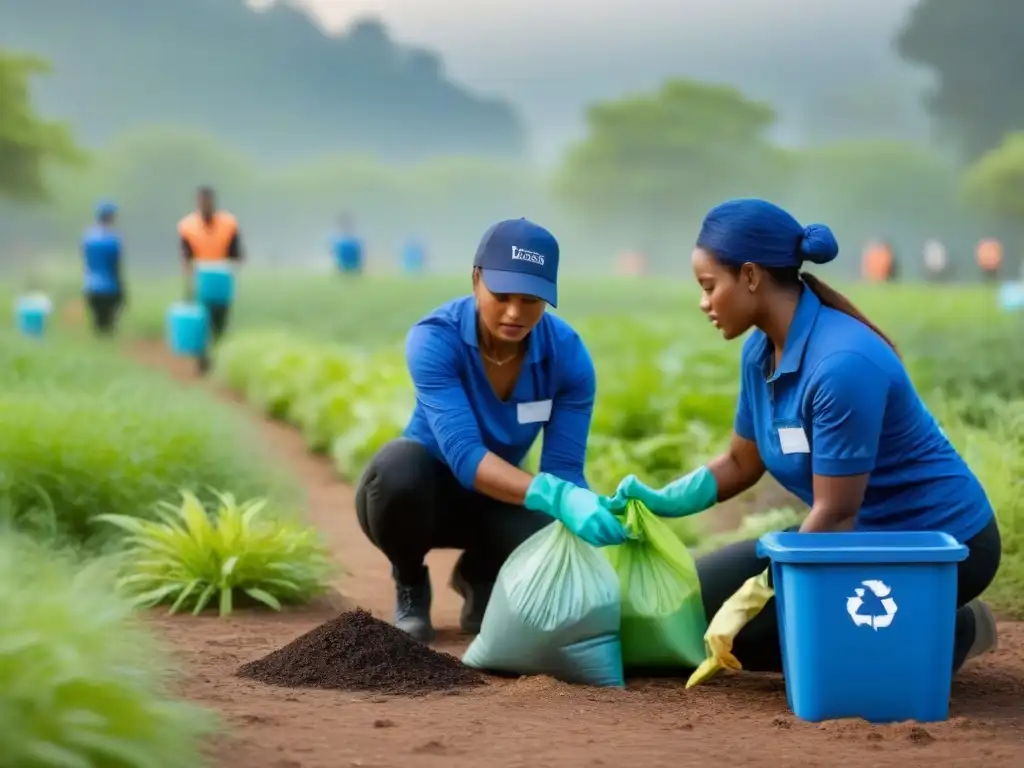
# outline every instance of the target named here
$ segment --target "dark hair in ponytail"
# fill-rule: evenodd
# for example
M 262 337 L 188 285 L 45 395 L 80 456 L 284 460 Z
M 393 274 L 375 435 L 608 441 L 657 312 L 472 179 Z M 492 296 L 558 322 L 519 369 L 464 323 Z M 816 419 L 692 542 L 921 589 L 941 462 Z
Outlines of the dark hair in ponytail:
M 884 340 L 889 347 L 900 357 L 899 349 L 889 336 L 859 310 L 848 298 L 813 274 L 806 272 L 801 272 L 799 268 L 790 268 L 769 268 L 765 270 L 780 287 L 794 289 L 800 287 L 801 283 L 814 293 L 823 305 L 854 318 L 869 328 Z M 728 266 L 731 271 L 739 272 L 739 267 Z
M 900 358 L 901 355 L 898 348 L 891 338 L 861 312 L 848 298 L 813 274 L 804 272 L 800 274 L 800 278 L 807 288 L 813 292 L 824 306 L 828 307 L 852 317 L 868 327 L 884 340 Z
M 783 288 L 798 290 L 803 284 L 816 295 L 823 305 L 853 317 L 876 333 L 899 355 L 899 351 L 891 339 L 864 315 L 844 296 L 813 275 L 799 271 L 803 263 L 827 264 L 838 256 L 839 245 L 831 229 L 825 224 L 812 224 L 804 227 L 788 212 L 776 205 L 760 199 L 734 199 L 716 206 L 705 216 L 696 244 L 736 274 L 744 263 L 752 263 L 761 267 Z

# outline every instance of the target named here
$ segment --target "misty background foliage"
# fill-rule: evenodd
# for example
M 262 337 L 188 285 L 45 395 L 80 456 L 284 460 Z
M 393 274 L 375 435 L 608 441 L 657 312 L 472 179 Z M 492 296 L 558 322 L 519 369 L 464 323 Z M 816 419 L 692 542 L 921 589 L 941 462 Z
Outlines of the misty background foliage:
M 0 239 L 4 264 L 21 267 L 43 253 L 69 253 L 99 198 L 118 201 L 132 268 L 162 273 L 176 270 L 174 224 L 191 206 L 196 185 L 213 184 L 223 205 L 240 218 L 253 260 L 280 265 L 324 261 L 329 233 L 340 213 L 350 213 L 373 254 L 393 254 L 410 235 L 426 240 L 432 270 L 463 269 L 482 230 L 494 219 L 524 215 L 549 225 L 562 239 L 568 271 L 606 273 L 624 249 L 645 251 L 657 271 L 682 272 L 701 214 L 727 196 L 763 195 L 791 207 L 803 221 L 825 221 L 835 228 L 847 253 L 843 268 L 855 274 L 864 242 L 884 237 L 908 263 L 904 272 L 912 277 L 925 239 L 940 238 L 957 264 L 968 265 L 979 238 L 1000 237 L 1015 265 L 1024 206 L 1024 105 L 1024 50 L 1017 43 L 1024 5 L 1010 0 L 919 0 L 896 30 L 882 29 L 908 77 L 893 77 L 890 91 L 879 82 L 877 52 L 851 49 L 805 57 L 805 81 L 786 81 L 785 93 L 815 92 L 818 116 L 800 142 L 784 141 L 784 125 L 810 109 L 799 99 L 770 102 L 756 95 L 774 62 L 788 61 L 792 51 L 765 47 L 760 65 L 747 81 L 703 82 L 684 69 L 663 85 L 608 97 L 586 108 L 582 132 L 553 162 L 538 158 L 532 117 L 501 96 L 475 92 L 450 78 L 439 52 L 398 43 L 380 20 L 366 17 L 333 36 L 296 8 L 280 3 L 258 14 L 239 0 L 97 0 L 0 0 Z M 906 101 L 927 113 L 930 131 L 906 131 Z M 857 94 L 833 63 L 873 73 Z M 926 85 L 910 90 L 911 74 Z

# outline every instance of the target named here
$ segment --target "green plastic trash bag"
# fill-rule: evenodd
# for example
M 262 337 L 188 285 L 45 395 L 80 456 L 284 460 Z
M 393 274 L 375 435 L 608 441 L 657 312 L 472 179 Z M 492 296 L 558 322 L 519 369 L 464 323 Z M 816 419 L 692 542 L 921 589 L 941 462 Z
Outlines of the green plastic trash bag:
M 705 660 L 704 636 L 707 626 L 695 562 L 687 548 L 665 522 L 636 500 L 627 502 L 624 523 L 632 538 L 623 545 L 603 548 L 603 552 L 617 573 L 621 586 L 622 608 L 621 638 L 624 666 L 628 668 L 695 668 Z
M 620 618 L 620 590 L 617 575 L 600 551 L 576 537 L 561 522 L 555 522 L 530 537 L 511 554 L 499 572 L 483 620 L 480 632 L 461 659 L 467 666 L 483 670 L 526 675 L 545 674 L 565 682 L 599 686 L 624 686 L 622 652 L 619 638 Z

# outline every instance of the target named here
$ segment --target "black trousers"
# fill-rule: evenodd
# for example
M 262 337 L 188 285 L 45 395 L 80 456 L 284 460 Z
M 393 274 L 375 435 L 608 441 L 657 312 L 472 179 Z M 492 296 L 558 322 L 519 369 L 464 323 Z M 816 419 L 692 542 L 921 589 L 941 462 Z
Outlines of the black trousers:
M 469 583 L 493 583 L 501 566 L 512 552 L 531 535 L 552 522 L 551 518 L 516 505 L 500 502 L 462 487 L 447 466 L 433 458 L 422 445 L 402 437 L 385 445 L 367 467 L 357 487 L 356 506 L 360 526 L 371 542 L 388 557 L 395 580 L 404 585 L 417 585 L 426 578 L 425 556 L 432 549 L 462 549 L 463 554 L 456 568 Z
M 968 557 L 958 565 L 958 586 L 954 657 L 954 670 L 960 669 L 975 638 L 975 624 L 972 612 L 964 606 L 984 592 L 994 579 L 1001 560 L 1001 539 L 997 523 L 994 518 L 986 528 L 965 543 L 969 550 Z M 757 557 L 755 541 L 742 541 L 697 559 L 696 565 L 701 586 L 705 611 L 709 621 L 728 598 L 732 596 L 746 580 L 759 574 L 769 565 L 769 560 Z M 782 672 L 782 661 L 775 604 L 773 600 L 736 636 L 733 652 L 747 671 Z
M 205 307 L 208 314 L 210 326 L 210 337 L 213 342 L 217 342 L 223 335 L 227 328 L 230 312 L 230 305 L 224 304 L 206 304 Z
M 123 297 L 121 293 L 86 293 L 86 302 L 92 321 L 94 332 L 99 335 L 109 335 L 114 332 L 119 311 L 123 303 Z
M 221 339 L 227 328 L 230 311 L 230 304 L 204 304 L 209 319 L 210 339 L 206 349 L 200 355 L 197 362 L 200 373 L 204 373 L 210 368 L 210 347 Z

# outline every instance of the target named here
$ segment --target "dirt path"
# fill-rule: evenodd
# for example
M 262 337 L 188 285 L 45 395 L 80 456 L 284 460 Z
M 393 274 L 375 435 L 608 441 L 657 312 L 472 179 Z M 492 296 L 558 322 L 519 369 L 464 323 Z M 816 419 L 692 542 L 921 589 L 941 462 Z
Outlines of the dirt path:
M 571 687 L 543 678 L 497 681 L 477 692 L 409 699 L 264 687 L 232 676 L 238 665 L 267 653 L 336 614 L 337 603 L 281 615 L 240 615 L 230 619 L 178 617 L 154 619 L 189 671 L 183 693 L 222 712 L 229 730 L 211 748 L 222 768 L 343 768 L 347 766 L 421 768 L 548 768 L 632 764 L 645 768 L 719 765 L 897 767 L 951 764 L 991 768 L 1024 764 L 1024 628 L 1015 624 L 1002 625 L 1001 651 L 965 669 L 954 686 L 953 719 L 940 725 L 871 727 L 864 723 L 840 721 L 817 726 L 796 721 L 787 710 L 783 683 L 777 677 L 749 675 L 723 679 L 686 693 L 679 681 L 635 681 L 626 692 Z M 386 560 L 364 540 L 354 517 L 352 491 L 337 480 L 327 462 L 309 455 L 296 431 L 251 414 L 261 424 L 268 448 L 306 485 L 310 520 L 324 531 L 349 574 L 336 585 L 349 604 L 359 604 L 383 618 L 390 616 L 392 589 Z M 435 622 L 441 630 L 438 648 L 458 654 L 468 642 L 456 632 L 459 603 L 444 583 L 455 554 L 441 551 L 429 559 L 435 583 Z M 159 345 L 143 345 L 134 350 L 138 359 L 193 384 L 192 366 L 169 357 Z M 234 397 L 219 395 L 243 408 Z

